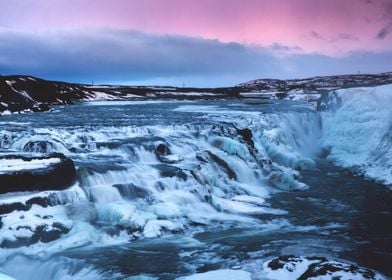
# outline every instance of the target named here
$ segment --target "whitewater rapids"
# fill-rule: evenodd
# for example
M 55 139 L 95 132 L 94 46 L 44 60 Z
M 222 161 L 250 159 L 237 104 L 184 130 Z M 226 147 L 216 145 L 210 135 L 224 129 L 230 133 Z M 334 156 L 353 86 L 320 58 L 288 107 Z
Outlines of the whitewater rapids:
M 73 160 L 77 168 L 77 183 L 66 191 L 26 192 L 0 196 L 0 205 L 10 205 L 16 202 L 24 203 L 34 198 L 48 198 L 49 204 L 34 204 L 28 209 L 1 213 L 0 246 L 0 266 L 6 274 L 16 277 L 15 263 L 26 263 L 26 258 L 35 258 L 29 264 L 32 274 L 36 263 L 73 248 L 88 247 L 117 246 L 138 240 L 176 235 L 191 237 L 207 228 L 225 230 L 232 227 L 246 227 L 269 231 L 281 228 L 296 228 L 283 216 L 289 213 L 285 210 L 272 207 L 267 199 L 279 192 L 306 190 L 309 186 L 301 180 L 301 172 L 317 170 L 317 159 L 324 157 L 335 164 L 389 186 L 392 181 L 392 85 L 372 88 L 350 89 L 336 91 L 324 100 L 329 111 L 319 112 L 300 102 L 280 101 L 269 102 L 219 101 L 190 102 L 120 103 L 81 104 L 61 108 L 54 112 L 31 115 L 3 116 L 0 123 L 0 148 L 2 153 L 33 154 L 60 152 Z M 56 271 L 58 260 L 50 268 L 55 278 L 62 279 L 68 274 L 82 278 L 89 274 L 95 279 L 101 274 L 65 258 L 64 263 L 71 263 L 72 272 Z M 43 240 L 37 232 L 58 232 L 52 239 Z M 19 279 L 27 279 L 30 274 L 26 274 Z M 304 226 L 300 231 L 309 231 Z

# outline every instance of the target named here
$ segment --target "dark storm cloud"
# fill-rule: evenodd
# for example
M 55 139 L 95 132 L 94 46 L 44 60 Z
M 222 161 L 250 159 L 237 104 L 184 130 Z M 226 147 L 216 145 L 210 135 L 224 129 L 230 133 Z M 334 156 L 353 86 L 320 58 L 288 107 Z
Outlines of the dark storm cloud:
M 0 34 L 0 73 L 24 73 L 47 77 L 73 79 L 84 78 L 88 79 L 137 80 L 159 77 L 203 74 L 207 75 L 234 73 L 247 73 L 257 70 L 261 65 L 261 61 L 273 69 L 274 59 L 262 49 L 250 48 L 237 43 L 222 43 L 216 40 L 210 40 L 180 36 L 152 35 L 134 31 L 110 30 L 68 31 L 50 31 L 38 33 L 28 33 L 3 30 Z
M 385 61 L 391 61 L 392 56 L 388 53 L 376 54 L 372 53 L 354 54 L 344 57 L 332 57 L 314 54 L 305 54 L 300 47 L 273 44 L 268 47 L 250 46 L 234 43 L 223 43 L 217 40 L 211 40 L 181 36 L 154 35 L 133 31 L 106 29 L 82 30 L 64 30 L 33 32 L 24 32 L 7 29 L 0 29 L 0 74 L 27 74 L 45 78 L 79 82 L 89 82 L 93 80 L 97 82 L 134 82 L 159 80 L 159 83 L 185 82 L 189 85 L 205 86 L 230 85 L 250 79 L 265 77 L 277 78 L 300 77 L 318 75 L 346 73 L 361 71 L 374 72 L 390 71 L 390 65 Z

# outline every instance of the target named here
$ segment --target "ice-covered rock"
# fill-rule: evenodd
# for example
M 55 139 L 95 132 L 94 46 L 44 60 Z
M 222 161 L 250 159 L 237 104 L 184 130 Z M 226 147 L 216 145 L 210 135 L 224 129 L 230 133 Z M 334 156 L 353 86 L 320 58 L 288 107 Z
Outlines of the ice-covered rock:
M 177 225 L 171 221 L 167 220 L 151 220 L 149 221 L 148 221 L 144 228 L 143 233 L 144 237 L 150 238 L 157 237 L 161 235 L 163 230 L 174 231 L 179 231 L 181 228 Z
M 273 185 L 279 189 L 286 191 L 295 190 L 302 190 L 307 188 L 306 184 L 300 182 L 293 177 L 293 175 L 280 171 L 272 171 L 269 180 Z
M 85 194 L 82 189 L 76 185 L 65 190 L 59 191 L 50 191 L 27 193 L 24 192 L 20 193 L 8 193 L 0 196 L 0 215 L 10 213 L 15 210 L 22 211 L 26 211 L 30 209 L 33 205 L 38 205 L 42 207 L 48 207 L 65 204 L 72 203 L 85 202 L 86 198 Z
M 392 184 L 392 85 L 386 85 L 377 87 L 345 89 L 339 90 L 333 93 L 333 97 L 340 99 L 336 104 L 335 111 L 325 115 L 324 120 L 323 136 L 321 140 L 321 146 L 328 154 L 327 158 L 336 164 L 353 170 L 368 177 L 387 184 Z
M 1 217 L 1 224 L 0 247 L 6 248 L 30 245 L 38 242 L 42 242 L 46 243 L 57 239 L 62 235 L 67 233 L 72 228 L 73 222 L 67 218 L 65 210 L 62 206 L 56 206 L 48 208 L 44 208 L 34 204 L 30 211 L 14 211 L 11 213 Z
M 128 203 L 122 202 L 114 202 L 112 203 L 106 204 L 98 208 L 98 219 L 99 223 L 106 225 L 115 226 L 120 226 L 132 230 L 142 230 L 145 226 L 147 222 L 152 219 L 156 218 L 156 216 L 149 212 L 143 212 L 138 210 L 135 206 Z
M 302 280 L 311 279 L 325 279 L 360 280 L 368 279 L 371 280 L 381 280 L 385 278 L 369 269 L 359 267 L 359 266 L 353 264 L 329 260 L 323 257 L 307 257 L 289 255 L 285 256 L 281 256 L 263 264 L 263 271 L 267 279 L 275 280 L 296 279 Z

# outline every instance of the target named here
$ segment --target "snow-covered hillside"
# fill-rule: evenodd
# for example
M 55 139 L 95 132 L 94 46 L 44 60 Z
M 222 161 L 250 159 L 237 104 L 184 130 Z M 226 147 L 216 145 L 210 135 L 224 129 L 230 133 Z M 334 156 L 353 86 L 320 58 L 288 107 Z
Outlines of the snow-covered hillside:
M 0 78 L 0 113 L 4 114 L 16 112 L 29 111 L 44 111 L 48 110 L 50 105 L 59 104 L 69 104 L 75 101 L 89 99 L 97 95 L 91 91 L 84 91 L 83 86 L 75 84 L 71 84 L 60 82 L 56 82 L 48 81 L 29 76 L 4 76 Z
M 280 99 L 303 100 L 315 104 L 319 97 L 334 90 L 364 86 L 374 86 L 392 83 L 392 72 L 374 75 L 350 75 L 317 77 L 305 79 L 289 80 L 263 79 L 255 80 L 232 87 L 209 88 L 172 87 L 150 86 L 93 85 L 49 81 L 29 76 L 0 76 L 0 113 L 4 114 L 25 111 L 48 111 L 52 105 L 61 104 L 68 104 L 79 101 L 116 100 L 161 99 L 186 100 L 213 99 L 239 99 L 246 98 L 269 99 Z
M 273 79 L 258 79 L 239 84 L 238 87 L 242 87 L 257 90 L 281 90 L 288 91 L 294 89 L 302 88 L 308 90 L 327 89 L 349 88 L 361 86 L 372 86 L 392 83 L 392 72 L 387 72 L 389 73 L 373 74 L 340 75 L 334 76 L 319 76 L 302 79 L 291 79 L 287 80 Z
M 0 76 L 0 114 L 8 114 L 17 112 L 40 111 L 48 111 L 52 105 L 65 105 L 80 101 L 124 100 L 147 99 L 176 99 L 178 100 L 189 99 L 237 98 L 238 94 L 238 90 L 234 88 L 187 88 L 165 87 L 147 86 L 149 87 L 110 85 L 91 85 L 67 83 L 63 82 L 49 81 L 29 76 Z
M 280 80 L 278 79 L 259 79 L 250 81 L 237 85 L 246 95 L 263 95 L 267 98 L 271 97 L 282 98 L 310 100 L 314 100 L 320 97 L 323 93 L 327 93 L 339 89 L 359 87 L 377 86 L 392 83 L 392 72 L 372 75 L 370 74 L 343 75 L 333 76 L 321 76 L 303 79 Z

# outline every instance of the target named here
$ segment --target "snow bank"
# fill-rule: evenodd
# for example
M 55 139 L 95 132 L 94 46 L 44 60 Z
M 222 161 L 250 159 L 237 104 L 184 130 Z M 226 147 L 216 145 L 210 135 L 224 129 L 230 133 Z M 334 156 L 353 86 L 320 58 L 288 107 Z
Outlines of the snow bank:
M 8 158 L 2 158 L 4 159 L 0 159 L 0 174 L 4 172 L 13 172 L 23 170 L 32 170 L 44 168 L 48 167 L 50 165 L 60 163 L 61 160 L 58 158 L 33 159 L 31 160 L 15 159 L 11 158 L 7 159 Z
M 2 273 L 0 273 L 0 280 L 15 280 L 15 278 L 13 278 Z
M 386 184 L 392 184 L 392 85 L 381 86 L 368 88 L 356 88 L 339 90 L 334 93 L 334 99 L 337 111 L 328 113 L 324 119 L 324 135 L 321 142 L 321 147 L 325 150 L 329 152 L 328 158 L 336 164 L 340 166 L 352 169 L 367 177 L 371 178 Z
M 177 280 L 249 280 L 251 279 L 250 275 L 252 275 L 248 272 L 241 270 L 221 269 L 223 270 L 209 271 L 211 272 L 200 273 L 189 276 L 177 278 Z

